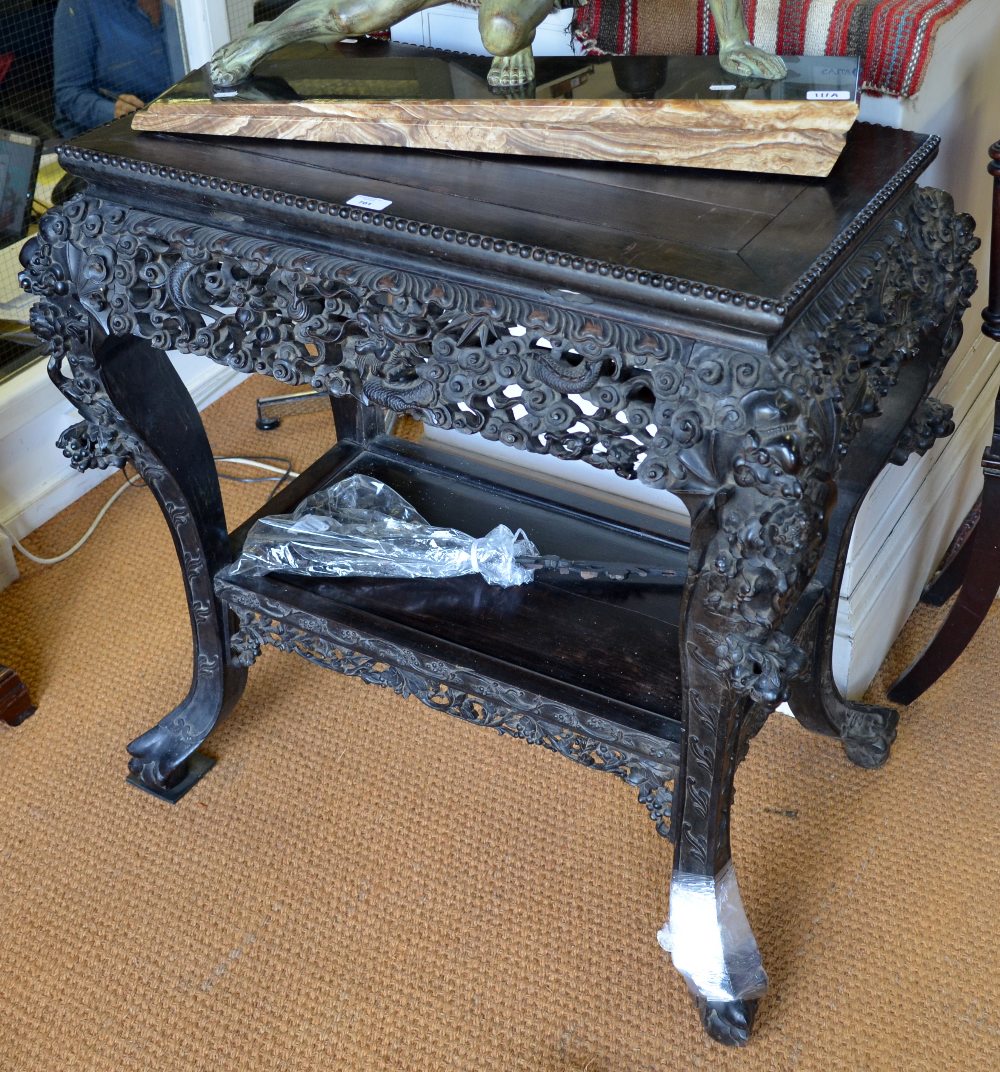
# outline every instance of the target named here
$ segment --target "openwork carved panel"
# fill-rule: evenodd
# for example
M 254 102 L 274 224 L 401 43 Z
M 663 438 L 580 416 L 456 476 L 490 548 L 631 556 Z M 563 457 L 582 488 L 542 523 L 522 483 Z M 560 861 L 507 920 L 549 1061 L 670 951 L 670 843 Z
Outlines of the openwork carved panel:
M 26 261 L 26 283 L 38 295 L 56 297 L 68 279 L 53 266 L 61 262 L 71 274 L 82 305 L 110 335 L 140 334 L 158 348 L 200 353 L 240 371 L 265 372 L 281 382 L 307 384 L 531 451 L 572 458 L 684 494 L 712 493 L 728 478 L 734 438 L 751 454 L 769 427 L 788 441 L 790 451 L 804 453 L 805 409 L 856 389 L 872 396 L 860 410 L 871 412 L 903 361 L 914 353 L 922 329 L 948 312 L 965 288 L 943 284 L 938 263 L 961 267 L 963 248 L 970 240 L 941 194 L 920 191 L 888 220 L 772 357 L 732 350 L 562 307 L 289 247 L 81 198 L 46 216 Z M 42 337 L 53 338 L 52 312 L 42 307 L 35 318 Z

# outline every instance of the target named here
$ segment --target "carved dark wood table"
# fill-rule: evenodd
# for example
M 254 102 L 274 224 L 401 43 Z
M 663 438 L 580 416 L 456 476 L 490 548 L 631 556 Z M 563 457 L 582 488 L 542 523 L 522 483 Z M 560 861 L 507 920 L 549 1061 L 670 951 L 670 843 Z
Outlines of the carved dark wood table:
M 859 125 L 829 180 L 801 180 L 637 167 L 132 134 L 126 120 L 87 135 L 61 150 L 62 166 L 92 182 L 88 192 L 46 216 L 22 255 L 25 285 L 40 298 L 32 324 L 51 349 L 51 377 L 84 418 L 59 441 L 77 468 L 135 463 L 163 508 L 186 579 L 194 643 L 193 685 L 180 705 L 129 746 L 133 779 L 174 800 L 210 765 L 197 749 L 238 698 L 260 645 L 269 643 L 466 719 L 542 745 L 629 782 L 674 850 L 669 923 L 661 933 L 716 1039 L 745 1042 L 767 979 L 737 892 L 728 821 L 736 767 L 770 710 L 787 698 L 804 727 L 838 739 L 859 766 L 884 763 L 895 732 L 896 712 L 844 701 L 829 669 L 835 610 L 852 518 L 878 471 L 950 432 L 949 412 L 928 394 L 961 333 L 959 320 L 974 288 L 972 221 L 955 213 L 947 194 L 914 185 L 937 145 L 925 136 Z M 523 588 L 496 590 L 477 580 L 308 582 L 280 576 L 236 582 L 219 577 L 247 529 L 227 533 L 215 470 L 198 414 L 162 351 L 173 348 L 331 392 L 338 443 L 266 510 L 286 513 L 305 493 L 355 471 L 383 478 L 433 521 L 480 534 L 499 522 L 523 526 L 546 554 L 682 567 L 684 591 L 659 584 L 541 580 Z M 648 513 L 533 480 L 444 447 L 393 438 L 386 414 L 403 413 L 534 452 L 575 459 L 679 494 L 691 511 L 690 537 Z M 376 209 L 347 206 L 357 194 L 392 202 Z

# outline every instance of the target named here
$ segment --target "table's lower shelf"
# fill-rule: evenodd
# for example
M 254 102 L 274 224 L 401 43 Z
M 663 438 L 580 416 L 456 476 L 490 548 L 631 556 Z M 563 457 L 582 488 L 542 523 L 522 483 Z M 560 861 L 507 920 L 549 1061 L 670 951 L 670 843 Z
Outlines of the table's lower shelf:
M 363 448 L 340 444 L 269 506 L 267 513 L 281 513 L 313 489 L 356 472 L 374 476 L 400 492 L 430 521 L 480 535 L 498 523 L 524 528 L 542 551 L 567 557 L 666 566 L 679 571 L 673 582 L 606 582 L 541 575 L 528 585 L 510 589 L 493 588 L 477 577 L 409 581 L 357 579 L 329 581 L 281 576 L 216 580 L 219 597 L 236 611 L 241 625 L 234 642 L 243 662 L 252 663 L 261 643 L 270 643 L 340 671 L 382 684 L 463 718 L 542 743 L 588 765 L 604 767 L 638 786 L 661 830 L 666 832 L 669 791 L 678 760 L 680 681 L 677 620 L 688 549 L 670 524 L 616 505 L 612 509 L 577 492 L 519 479 L 517 491 L 503 485 L 503 470 L 435 448 L 387 438 Z

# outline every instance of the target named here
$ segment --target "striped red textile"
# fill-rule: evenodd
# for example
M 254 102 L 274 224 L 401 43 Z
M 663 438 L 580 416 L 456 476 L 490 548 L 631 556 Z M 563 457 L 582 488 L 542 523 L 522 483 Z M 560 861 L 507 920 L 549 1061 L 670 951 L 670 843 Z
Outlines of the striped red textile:
M 919 90 L 938 28 L 970 0 L 743 0 L 747 25 L 755 45 L 776 53 L 790 55 L 858 55 L 862 57 L 862 85 L 868 92 L 908 98 Z M 718 43 L 707 0 L 590 0 L 578 9 L 573 26 L 574 36 L 588 52 L 623 53 L 648 50 L 643 48 L 643 26 L 656 19 L 695 19 L 696 54 L 717 53 Z

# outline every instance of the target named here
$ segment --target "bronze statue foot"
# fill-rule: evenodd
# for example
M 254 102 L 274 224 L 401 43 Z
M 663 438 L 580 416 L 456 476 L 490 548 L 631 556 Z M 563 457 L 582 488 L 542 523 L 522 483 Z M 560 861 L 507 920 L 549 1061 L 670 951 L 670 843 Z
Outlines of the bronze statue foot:
M 254 24 L 245 34 L 221 48 L 213 55 L 210 64 L 210 76 L 213 87 L 226 87 L 235 85 L 247 79 L 256 63 L 273 48 L 266 35 L 267 22 Z
M 786 65 L 782 59 L 754 46 L 748 42 L 743 42 L 737 45 L 721 48 L 719 56 L 720 64 L 725 71 L 741 77 L 757 77 L 773 80 L 783 79 L 787 73 Z
M 725 1045 L 742 1047 L 748 1043 L 755 1016 L 758 1003 L 757 999 L 727 1001 L 709 1001 L 699 998 L 697 1004 L 703 1026 L 708 1035 L 715 1040 Z
M 487 78 L 488 84 L 492 87 L 504 87 L 525 85 L 534 81 L 535 75 L 534 59 L 530 45 L 509 56 L 499 56 L 494 59 Z

